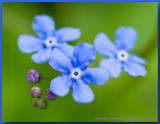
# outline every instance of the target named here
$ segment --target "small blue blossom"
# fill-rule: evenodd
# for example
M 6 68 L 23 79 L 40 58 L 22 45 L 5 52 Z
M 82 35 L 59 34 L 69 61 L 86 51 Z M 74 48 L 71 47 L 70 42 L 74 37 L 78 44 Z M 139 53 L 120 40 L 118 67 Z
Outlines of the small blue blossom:
M 64 55 L 60 50 L 56 49 L 54 49 L 49 60 L 49 64 L 56 70 L 60 71 L 61 73 L 61 75 L 53 79 L 50 83 L 50 88 L 53 93 L 57 95 L 62 97 L 68 94 L 69 90 L 72 89 L 72 95 L 74 100 L 79 103 L 89 103 L 93 101 L 94 99 L 94 94 L 93 92 L 87 83 L 87 82 L 96 85 L 102 85 L 106 83 L 110 76 L 110 75 L 109 71 L 100 67 L 94 68 L 90 68 L 86 67 L 96 58 L 96 50 L 94 46 L 90 44 L 86 43 L 80 43 L 74 48 L 73 52 L 72 57 L 73 55 L 73 59 L 71 60 Z
M 52 17 L 51 17 L 47 15 L 36 15 L 33 21 L 32 27 L 38 35 L 38 37 L 26 34 L 25 35 L 21 35 L 18 40 L 18 44 L 20 51 L 25 53 L 29 53 L 38 52 L 33 55 L 32 56 L 32 60 L 37 63 L 40 64 L 42 64 L 48 61 L 51 53 L 54 48 L 57 48 L 64 53 L 69 57 L 73 51 L 73 49 L 74 47 L 66 43 L 66 42 L 70 42 L 75 40 L 79 38 L 81 34 L 80 30 L 78 28 L 64 27 L 59 29 L 55 31 L 55 23 Z
M 145 76 L 147 73 L 143 65 L 146 64 L 146 61 L 142 58 L 134 54 L 130 54 L 129 51 L 129 50 L 133 48 L 137 40 L 137 33 L 133 28 L 129 27 L 121 27 L 116 31 L 115 36 L 116 45 L 113 44 L 105 33 L 99 33 L 96 37 L 94 41 L 94 43 L 98 52 L 102 55 L 108 58 L 101 60 L 100 65 L 100 67 L 103 67 L 107 69 L 111 72 L 111 76 L 114 77 L 118 77 L 123 69 L 131 75 L 136 77 L 137 76 Z

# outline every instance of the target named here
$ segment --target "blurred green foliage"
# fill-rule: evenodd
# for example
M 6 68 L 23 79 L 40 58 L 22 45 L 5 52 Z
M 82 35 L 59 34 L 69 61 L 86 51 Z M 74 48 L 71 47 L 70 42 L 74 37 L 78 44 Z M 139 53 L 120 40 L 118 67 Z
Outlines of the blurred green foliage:
M 79 122 L 108 121 L 121 121 L 119 120 L 95 120 L 96 117 L 112 117 L 116 118 L 121 117 L 156 117 L 156 120 L 123 120 L 126 121 L 158 121 L 158 3 L 79 3 L 6 3 L 8 2 L 2 4 L 2 47 L 2 119 L 6 122 L 51 122 L 51 121 L 62 122 L 67 121 L 74 122 L 81 121 Z M 119 78 L 110 78 L 108 82 L 105 85 L 101 86 L 90 85 L 95 94 L 95 100 L 89 104 L 80 104 L 75 102 L 72 97 L 71 90 L 68 95 L 64 97 L 59 97 L 54 101 L 48 102 L 48 107 L 43 110 L 37 108 L 32 105 L 32 98 L 30 94 L 30 89 L 34 86 L 39 86 L 43 88 L 42 93 L 43 93 L 42 98 L 45 97 L 45 93 L 49 86 L 51 80 L 60 74 L 46 63 L 44 64 L 36 64 L 31 59 L 31 54 L 25 54 L 20 52 L 17 45 L 17 39 L 22 34 L 29 34 L 36 35 L 31 26 L 34 16 L 38 14 L 45 14 L 52 15 L 56 23 L 56 29 L 64 26 L 81 28 L 82 33 L 81 38 L 69 44 L 75 45 L 81 42 L 87 42 L 93 44 L 94 38 L 99 32 L 103 32 L 107 33 L 110 39 L 114 42 L 114 34 L 117 28 L 121 26 L 130 26 L 136 29 L 138 33 L 138 40 L 135 46 L 130 53 L 134 53 L 146 59 L 148 63 L 146 66 L 148 73 L 145 77 L 138 77 L 136 78 L 123 71 Z M 26 73 L 31 69 L 36 69 L 41 73 L 42 77 L 41 82 L 33 85 L 26 81 Z M 97 58 L 89 67 L 96 67 L 99 65 L 99 61 L 104 58 L 101 55 L 97 53 Z

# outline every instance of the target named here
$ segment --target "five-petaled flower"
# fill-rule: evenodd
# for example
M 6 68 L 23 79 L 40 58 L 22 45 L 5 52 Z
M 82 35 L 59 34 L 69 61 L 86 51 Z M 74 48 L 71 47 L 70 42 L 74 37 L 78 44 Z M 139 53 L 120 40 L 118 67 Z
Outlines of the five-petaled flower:
M 50 16 L 46 15 L 38 15 L 34 18 L 32 26 L 38 35 L 38 37 L 26 34 L 25 35 L 21 35 L 18 40 L 18 45 L 21 52 L 28 53 L 37 52 L 36 54 L 32 55 L 32 60 L 37 63 L 40 64 L 44 63 L 48 61 L 51 53 L 54 48 L 57 48 L 63 52 L 66 56 L 71 57 L 69 56 L 73 51 L 73 46 L 67 44 L 66 42 L 69 41 L 73 41 L 79 38 L 81 34 L 80 30 L 76 28 L 65 27 L 58 29 L 60 30 L 55 31 L 55 25 L 54 21 Z
M 50 88 L 53 93 L 57 95 L 62 97 L 68 94 L 69 90 L 72 89 L 72 95 L 74 100 L 79 103 L 89 103 L 93 101 L 94 99 L 94 94 L 93 92 L 87 83 L 90 83 L 96 85 L 102 85 L 106 83 L 110 76 L 110 75 L 109 71 L 100 67 L 94 68 L 88 68 L 87 66 L 95 59 L 96 55 L 96 51 L 95 46 L 92 45 L 87 43 L 79 43 L 74 49 L 72 55 L 72 60 L 68 59 L 60 50 L 56 49 L 54 49 L 49 60 L 49 64 L 56 70 L 60 71 L 61 73 L 61 75 L 53 79 L 50 84 Z
M 143 65 L 146 64 L 146 61 L 142 58 L 138 56 L 133 54 L 128 54 L 129 50 L 133 48 L 137 39 L 137 33 L 133 28 L 129 27 L 121 27 L 116 31 L 115 36 L 116 45 L 113 44 L 105 33 L 99 33 L 96 37 L 94 43 L 98 52 L 104 56 L 108 58 L 101 60 L 100 65 L 100 66 L 110 70 L 112 78 L 113 77 L 118 77 L 123 69 L 131 75 L 136 77 L 137 76 L 145 76 L 147 73 Z

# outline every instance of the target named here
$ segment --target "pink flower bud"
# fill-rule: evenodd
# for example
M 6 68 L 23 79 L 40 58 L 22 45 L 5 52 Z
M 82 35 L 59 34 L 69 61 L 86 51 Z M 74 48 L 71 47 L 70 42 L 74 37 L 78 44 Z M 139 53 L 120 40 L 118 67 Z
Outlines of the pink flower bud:
M 34 87 L 31 89 L 31 93 L 32 97 L 36 98 L 40 96 L 41 94 L 40 88 L 38 87 Z
M 26 77 L 28 82 L 33 83 L 35 83 L 39 81 L 40 79 L 40 77 L 39 72 L 33 69 L 30 69 L 32 70 L 28 71 L 27 76 L 28 77 Z
M 46 96 L 47 100 L 55 100 L 57 97 L 57 95 L 53 93 L 52 92 L 49 88 L 46 93 Z
M 42 109 L 46 107 L 46 103 L 44 102 L 45 101 L 41 99 L 37 101 L 37 106 L 41 108 Z

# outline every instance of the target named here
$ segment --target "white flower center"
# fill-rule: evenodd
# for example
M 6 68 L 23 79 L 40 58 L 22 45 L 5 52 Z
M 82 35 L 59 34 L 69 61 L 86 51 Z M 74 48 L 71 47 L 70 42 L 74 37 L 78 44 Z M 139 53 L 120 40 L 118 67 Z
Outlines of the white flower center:
M 52 47 L 57 44 L 57 38 L 55 37 L 50 37 L 52 38 L 47 38 L 45 41 L 45 45 L 48 47 Z
M 126 51 L 122 50 L 120 50 L 119 52 L 118 50 L 117 56 L 120 61 L 124 61 L 128 60 L 129 55 Z
M 73 68 L 73 70 L 71 72 L 71 76 L 74 80 L 75 79 L 81 78 L 82 72 L 79 68 Z

